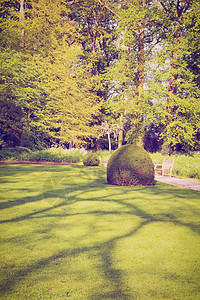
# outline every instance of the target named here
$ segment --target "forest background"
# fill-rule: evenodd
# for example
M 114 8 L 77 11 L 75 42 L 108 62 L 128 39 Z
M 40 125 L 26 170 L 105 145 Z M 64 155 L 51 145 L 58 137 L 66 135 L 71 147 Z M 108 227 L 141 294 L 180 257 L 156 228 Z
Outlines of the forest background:
M 146 150 L 154 152 L 162 148 L 171 151 L 181 151 L 200 150 L 200 50 L 200 4 L 198 0 L 155 0 L 151 1 L 145 0 L 74 0 L 70 1 L 60 0 L 0 0 L 0 75 L 0 147 L 20 146 L 32 149 L 41 149 L 55 145 L 70 148 L 83 146 L 88 149 L 103 149 L 108 147 L 107 136 L 110 146 L 118 147 L 126 143 L 142 143 Z

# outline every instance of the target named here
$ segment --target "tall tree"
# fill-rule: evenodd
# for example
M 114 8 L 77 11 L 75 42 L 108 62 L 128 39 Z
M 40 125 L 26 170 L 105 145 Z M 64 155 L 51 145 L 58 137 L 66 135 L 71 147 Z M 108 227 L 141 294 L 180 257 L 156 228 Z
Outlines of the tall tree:
M 6 49 L 1 52 L 0 58 L 1 64 L 0 63 L 1 85 L 0 102 L 1 110 L 0 114 L 1 132 L 3 139 L 10 145 L 28 146 L 33 147 L 38 144 L 40 144 L 40 138 L 43 134 L 44 128 L 43 115 L 45 115 L 45 91 L 44 86 L 45 82 L 44 69 L 42 65 L 38 66 L 34 60 L 24 60 L 20 53 L 13 50 L 9 51 Z
M 147 117 L 154 111 L 153 123 L 160 123 L 164 129 L 162 137 L 176 150 L 180 144 L 186 148 L 193 144 L 196 148 L 195 138 L 199 133 L 199 43 L 199 2 L 192 0 L 155 1 L 141 0 L 88 0 L 84 1 L 40 0 L 2 0 L 0 9 L 1 85 L 1 136 L 12 144 L 25 145 L 30 141 L 34 144 L 36 135 L 40 140 L 50 137 L 59 143 L 68 143 L 72 146 L 83 143 L 95 134 L 95 123 L 100 125 L 104 117 L 98 112 L 109 112 L 119 124 L 129 127 L 126 138 L 129 143 L 140 139 Z M 147 108 L 144 96 L 148 78 L 151 78 L 151 91 L 149 95 L 150 111 L 144 110 Z M 119 146 L 122 145 L 124 133 L 120 125 Z M 152 53 L 153 63 L 148 62 L 150 53 Z M 102 110 L 100 97 L 104 99 L 104 106 Z M 153 46 L 160 42 L 159 46 L 152 52 Z M 157 65 L 155 57 L 159 57 Z
M 18 49 L 19 47 L 20 32 L 19 27 L 19 17 L 18 13 L 19 7 L 19 2 L 16 0 L 9 1 L 3 0 L 1 1 L 0 10 L 0 33 L 1 37 L 0 42 L 0 46 L 1 48 L 14 49 Z
M 157 1 L 157 23 L 162 24 L 165 34 L 165 38 L 161 47 L 158 51 L 160 60 L 160 68 L 157 66 L 157 72 L 155 72 L 154 77 L 159 79 L 160 85 L 156 92 L 157 95 L 154 99 L 154 104 L 156 97 L 158 101 L 157 104 L 156 111 L 160 110 L 160 115 L 165 129 L 162 134 L 162 136 L 166 143 L 172 147 L 176 151 L 180 146 L 187 150 L 195 145 L 195 139 L 196 135 L 199 130 L 199 90 L 195 80 L 194 73 L 191 72 L 186 57 L 190 57 L 190 53 L 193 53 L 193 48 L 188 43 L 188 22 L 194 21 L 194 18 L 189 21 L 188 17 L 194 9 L 195 2 L 187 0 L 189 1 Z M 196 7 L 195 14 L 199 15 L 199 8 Z M 155 81 L 152 91 L 155 90 Z
M 87 62 L 91 65 L 91 72 L 94 74 L 98 74 L 104 72 L 106 67 L 108 67 L 110 63 L 117 54 L 116 48 L 113 42 L 116 39 L 115 34 L 115 29 L 117 24 L 116 17 L 111 12 L 101 5 L 98 0 L 90 0 L 84 1 L 76 0 L 71 4 L 69 5 L 72 11 L 71 18 L 77 22 L 78 26 L 79 35 Z
M 24 47 L 24 37 L 25 31 L 24 27 L 25 19 L 25 4 L 24 0 L 20 0 L 20 9 L 19 14 L 20 28 L 20 32 L 21 40 L 20 44 L 23 49 Z
M 131 87 L 130 82 L 128 87 L 132 89 L 132 96 L 134 99 L 132 102 L 132 114 L 128 114 L 131 118 L 131 128 L 127 137 L 128 142 L 137 142 L 141 143 L 142 136 L 143 132 L 143 94 L 144 86 L 145 64 L 145 48 L 146 50 L 146 58 L 148 50 L 147 44 L 149 41 L 149 14 L 151 3 L 151 1 L 143 0 L 132 0 L 121 3 L 121 8 L 118 12 L 120 20 L 121 41 L 123 42 L 123 49 L 127 49 L 126 55 L 132 58 L 127 59 L 132 62 L 128 67 L 131 69 L 126 73 L 133 73 L 130 70 L 133 68 L 133 60 L 134 61 L 134 75 L 128 80 L 133 82 Z M 124 102 L 124 92 L 127 87 L 125 82 L 123 82 L 122 87 L 120 101 L 121 103 Z M 120 116 L 120 122 L 123 122 L 123 111 Z M 123 66 L 127 71 L 127 66 L 125 65 Z M 123 143 L 120 141 L 119 146 Z
M 89 124 L 92 120 L 91 116 L 96 114 L 96 105 L 97 99 L 90 91 L 92 90 L 91 83 L 84 73 L 84 69 L 80 67 L 79 61 L 81 56 L 76 40 L 76 30 L 74 24 L 68 17 L 68 9 L 62 1 L 58 0 L 54 2 L 47 0 L 36 1 L 32 0 L 26 8 L 26 14 L 24 10 L 24 1 L 18 8 L 18 24 L 20 25 L 19 36 L 19 46 L 16 52 L 11 51 L 9 55 L 5 55 L 8 51 L 7 47 L 1 57 L 2 61 L 2 104 L 7 110 L 6 116 L 11 120 L 14 115 L 12 108 L 18 110 L 20 118 L 18 117 L 15 122 L 8 122 L 13 129 L 13 140 L 19 145 L 28 145 L 27 142 L 33 138 L 36 131 L 46 132 L 49 127 L 49 136 L 53 133 L 57 132 L 57 140 L 66 141 L 72 140 L 72 130 L 74 133 L 72 144 L 76 142 L 77 136 L 83 139 L 91 134 L 92 127 L 89 134 Z M 4 129 L 4 138 L 7 132 L 5 127 L 9 125 L 2 114 L 2 116 L 2 122 Z M 54 126 L 49 126 L 49 120 L 54 121 Z M 54 111 L 47 109 L 51 106 L 54 107 Z M 55 118 L 59 122 L 55 125 Z M 6 71 L 9 65 L 10 72 Z M 56 118 L 54 113 L 58 110 Z M 51 113 L 50 117 L 47 113 Z M 9 102 L 9 105 L 4 105 Z
M 51 52 L 51 60 L 53 57 L 54 63 L 52 64 L 49 60 L 48 75 L 49 80 L 50 100 L 48 103 L 48 113 L 49 111 L 48 125 L 49 131 L 53 137 L 59 139 L 61 144 L 69 143 L 70 148 L 85 144 L 87 139 L 95 136 L 96 129 L 93 124 L 93 118 L 98 115 L 101 104 L 98 97 L 92 92 L 92 77 L 88 71 L 83 68 L 79 62 L 79 55 L 81 55 L 79 46 L 74 44 L 73 46 L 57 47 L 55 52 Z
M 25 24 L 25 15 L 24 2 L 12 1 L 11 2 L 3 1 L 1 17 L 1 32 L 2 36 L 1 45 L 2 49 L 0 58 L 1 62 L 1 94 L 0 98 L 1 112 L 1 124 L 2 126 L 1 133 L 4 140 L 8 145 L 34 146 L 34 144 L 38 144 L 43 131 L 42 120 L 41 116 L 44 111 L 44 90 L 42 83 L 44 76 L 42 66 L 38 66 L 32 56 L 28 57 L 27 56 L 24 50 Z
M 136 63 L 132 54 L 128 48 L 129 47 L 123 47 L 120 52 L 118 58 L 113 65 L 109 68 L 108 72 L 108 76 L 109 86 L 110 92 L 107 105 L 115 116 L 116 121 L 118 121 L 119 125 L 119 132 L 118 147 L 122 147 L 121 146 L 123 142 L 124 130 L 124 126 L 125 120 L 129 119 L 129 115 L 132 114 L 132 109 L 134 105 L 134 98 L 135 94 L 136 86 L 135 80 L 137 71 Z

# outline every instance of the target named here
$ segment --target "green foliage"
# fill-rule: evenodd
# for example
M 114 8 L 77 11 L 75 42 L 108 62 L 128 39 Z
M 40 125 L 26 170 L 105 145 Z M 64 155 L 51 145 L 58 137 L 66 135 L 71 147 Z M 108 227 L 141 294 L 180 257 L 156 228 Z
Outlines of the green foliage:
M 124 137 L 129 144 L 142 138 L 144 131 L 144 126 L 148 126 L 149 122 L 156 123 L 162 128 L 161 138 L 176 150 L 178 144 L 184 149 L 198 149 L 200 145 L 198 137 L 200 131 L 199 78 L 199 39 L 200 35 L 199 28 L 200 13 L 199 4 L 195 1 L 167 1 L 125 1 L 100 1 L 88 0 L 84 1 L 38 0 L 25 1 L 24 15 L 20 15 L 20 7 L 23 1 L 14 0 L 10 1 L 2 0 L 0 10 L 0 30 L 1 34 L 0 53 L 0 144 L 7 147 L 16 146 L 24 146 L 34 149 L 41 149 L 55 144 L 79 147 L 87 143 L 89 139 L 96 138 L 98 125 L 104 120 L 112 121 L 120 124 L 119 147 Z M 152 53 L 152 61 L 149 61 L 149 53 Z M 148 93 L 144 90 L 148 87 Z
M 19 16 L 18 12 L 19 6 L 19 2 L 16 0 L 6 1 L 8 0 L 1 0 L 0 5 L 0 29 L 1 33 L 0 46 L 1 49 L 5 48 L 10 49 L 10 48 L 15 49 L 19 49 L 19 40 L 20 36 L 19 25 Z
M 163 156 L 168 155 L 168 156 L 172 154 L 172 150 L 170 146 L 171 145 L 166 144 L 168 143 L 163 143 L 161 153 Z
M 78 45 L 69 46 L 65 45 L 66 48 L 60 47 L 51 53 L 54 58 L 54 65 L 49 61 L 48 69 L 49 87 L 49 101 L 47 105 L 47 110 L 49 115 L 47 125 L 48 125 L 49 133 L 53 138 L 61 141 L 61 143 L 69 143 L 71 147 L 78 147 L 84 145 L 86 139 L 92 136 L 95 136 L 95 125 L 91 126 L 94 117 L 98 116 L 101 103 L 99 97 L 92 92 L 92 85 L 93 85 L 91 76 L 79 63 L 79 55 L 82 54 Z
M 75 23 L 68 20 L 69 10 L 65 4 L 59 0 L 52 1 L 48 0 L 43 0 L 39 1 L 31 1 L 31 3 L 26 3 L 24 26 L 25 34 L 23 38 L 25 46 L 21 47 L 20 38 L 15 38 L 19 48 L 14 47 L 14 42 L 10 40 L 10 47 L 5 40 L 4 44 L 4 48 L 0 56 L 1 80 L 0 101 L 1 105 L 0 110 L 1 139 L 6 146 L 13 146 L 18 145 L 38 148 L 55 142 L 70 143 L 70 147 L 79 146 L 83 144 L 87 138 L 95 135 L 93 120 L 98 114 L 101 106 L 99 97 L 94 89 L 94 83 L 88 67 L 82 63 L 81 56 L 83 57 L 80 45 L 77 41 L 76 28 Z M 7 24 L 7 29 L 12 34 L 12 23 L 15 22 L 16 29 L 20 32 L 19 12 L 15 12 L 15 18 L 12 18 L 5 13 L 2 18 L 1 28 L 3 35 Z M 4 10 L 11 12 L 15 11 L 15 7 L 13 3 L 9 6 L 5 3 Z
M 100 160 L 97 154 L 95 153 L 89 153 L 85 155 L 83 161 L 84 166 L 98 166 L 100 164 Z
M 113 153 L 108 162 L 107 169 L 107 180 L 109 184 L 118 185 L 149 185 L 153 183 L 154 179 L 154 169 L 153 164 L 149 155 L 144 149 L 138 146 L 134 145 L 125 145 L 120 148 Z
M 112 153 L 113 152 L 109 152 L 108 150 L 99 150 L 94 152 L 99 156 L 101 160 L 107 162 L 109 159 Z
M 82 161 L 84 156 L 87 152 L 83 149 L 66 149 L 54 147 L 44 150 L 36 151 L 32 151 L 26 148 L 22 147 L 17 147 L 13 148 L 7 148 L 0 150 L 0 160 L 21 161 L 30 161 L 35 162 L 35 161 L 56 162 L 72 162 L 76 163 Z
M 105 73 L 106 69 L 111 63 L 113 59 L 117 57 L 118 48 L 115 42 L 116 37 L 116 33 L 115 28 L 117 24 L 116 16 L 103 6 L 99 1 L 89 0 L 83 1 L 77 0 L 72 2 L 70 6 L 71 10 L 71 14 L 74 20 L 78 25 L 78 37 L 82 44 L 84 55 L 83 59 L 89 66 L 94 79 L 96 75 Z M 101 94 L 105 94 L 108 87 L 103 86 L 102 85 L 99 91 Z M 113 6 L 116 2 L 114 1 Z
M 41 161 L 60 162 L 71 162 L 76 163 L 81 161 L 82 160 L 85 153 L 85 150 L 83 149 L 72 149 L 54 148 L 55 147 L 44 150 L 35 152 L 34 151 L 31 155 L 29 160 L 32 161 Z
M 41 151 L 33 152 L 30 158 L 30 161 L 58 161 L 58 162 L 62 161 L 62 156 L 58 155 L 55 155 L 54 153 L 44 150 Z
M 47 135 L 45 128 L 46 111 L 45 109 L 46 103 L 44 79 L 45 77 L 44 73 L 45 71 L 44 66 L 41 62 L 39 67 L 34 58 L 29 57 L 23 58 L 21 54 L 15 51 L 3 50 L 0 55 L 1 64 L 0 65 L 1 83 L 0 90 L 0 122 L 1 126 L 0 135 L 6 145 L 13 146 L 17 145 L 21 146 L 25 146 L 33 148 L 39 146 Z
M 5 160 L 12 160 L 10 159 L 16 160 L 20 159 L 22 155 L 28 155 L 28 157 L 31 153 L 31 150 L 25 147 L 16 147 L 14 148 L 4 148 L 1 150 L 0 151 L 0 160 L 4 161 Z
M 152 100 L 149 109 L 153 114 L 153 123 L 158 122 L 163 125 L 163 131 L 160 137 L 175 150 L 181 145 L 182 149 L 187 151 L 198 147 L 199 141 L 197 141 L 197 137 L 200 127 L 200 104 L 199 95 L 200 91 L 196 73 L 197 69 L 194 65 L 194 57 L 196 57 L 195 65 L 198 64 L 197 48 L 199 37 L 197 30 L 200 13 L 199 5 L 196 5 L 195 1 L 171 1 L 170 5 L 164 3 L 164 1 L 157 1 L 157 9 L 158 13 L 155 17 L 156 22 L 159 22 L 164 33 L 164 38 L 160 46 L 156 47 L 153 54 L 152 61 L 148 63 L 151 70 L 149 78 L 149 85 L 150 89 L 149 100 Z M 191 43 L 191 36 L 194 36 L 194 31 L 196 36 Z M 147 119 L 150 115 L 148 113 Z

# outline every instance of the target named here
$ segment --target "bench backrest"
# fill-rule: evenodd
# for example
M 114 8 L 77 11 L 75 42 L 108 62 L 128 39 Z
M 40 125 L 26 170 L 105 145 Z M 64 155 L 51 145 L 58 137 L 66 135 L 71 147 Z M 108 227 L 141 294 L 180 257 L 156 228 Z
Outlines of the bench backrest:
M 173 167 L 174 161 L 175 160 L 170 161 L 166 160 L 165 159 L 162 165 L 162 168 L 165 169 L 171 169 Z

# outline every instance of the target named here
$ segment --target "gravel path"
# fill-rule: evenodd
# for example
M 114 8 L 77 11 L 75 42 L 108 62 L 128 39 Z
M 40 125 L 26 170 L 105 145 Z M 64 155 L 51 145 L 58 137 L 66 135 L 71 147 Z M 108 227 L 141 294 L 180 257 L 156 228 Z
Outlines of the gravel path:
M 185 179 L 173 177 L 167 176 L 162 176 L 158 174 L 156 174 L 155 177 L 156 180 L 167 184 L 181 187 L 188 188 L 198 191 L 200 191 L 200 182 L 195 180 L 189 179 Z

